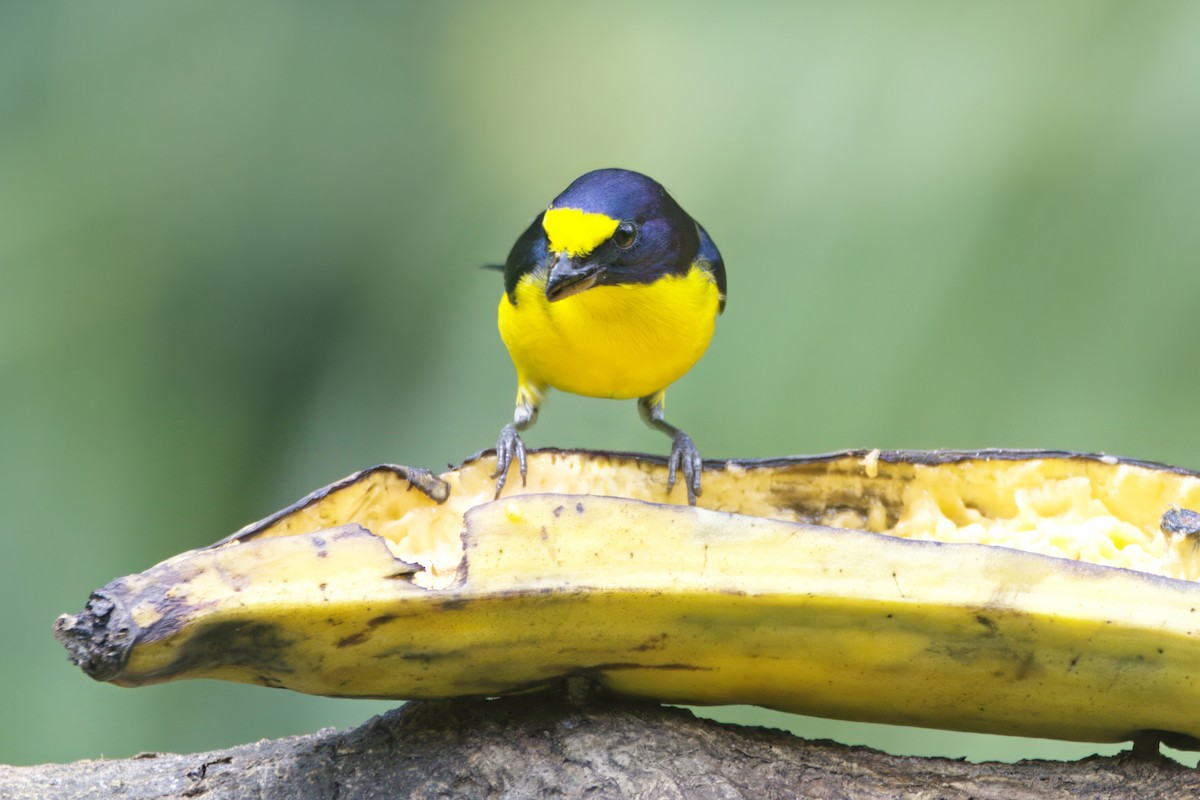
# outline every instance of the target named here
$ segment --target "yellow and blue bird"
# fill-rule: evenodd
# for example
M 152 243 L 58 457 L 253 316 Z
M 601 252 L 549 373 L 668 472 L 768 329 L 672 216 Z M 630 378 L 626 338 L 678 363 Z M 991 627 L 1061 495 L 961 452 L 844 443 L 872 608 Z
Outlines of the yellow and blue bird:
M 514 458 L 524 481 L 527 474 L 526 451 L 519 432 L 532 426 L 549 387 L 593 398 L 638 399 L 639 413 L 647 424 L 672 438 L 667 492 L 674 488 L 677 471 L 681 469 L 691 505 L 701 490 L 702 461 L 692 438 L 663 418 L 665 390 L 692 367 L 707 349 L 726 298 L 726 278 L 721 254 L 705 230 L 682 209 L 658 182 L 634 171 L 604 168 L 581 176 L 556 197 L 516 241 L 504 267 L 505 290 L 499 305 L 498 328 L 516 369 L 518 388 L 513 422 L 503 427 L 496 446 L 496 494 L 499 498 Z

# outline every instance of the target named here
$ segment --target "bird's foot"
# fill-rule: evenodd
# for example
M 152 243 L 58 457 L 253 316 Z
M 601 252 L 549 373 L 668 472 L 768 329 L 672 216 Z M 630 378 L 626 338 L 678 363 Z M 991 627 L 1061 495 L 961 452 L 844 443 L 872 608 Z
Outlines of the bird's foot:
M 515 456 L 518 464 L 523 487 L 526 483 L 527 471 L 527 463 L 526 448 L 518 433 L 514 424 L 510 423 L 504 426 L 499 436 L 496 446 L 496 467 L 492 477 L 497 479 L 495 498 L 499 498 L 506 482 L 509 468 Z
M 701 494 L 701 483 L 702 459 L 691 437 L 682 431 L 677 431 L 673 437 L 672 449 L 668 460 L 668 494 L 672 491 L 675 484 L 678 470 L 682 469 L 685 484 L 687 491 L 689 505 L 695 505 L 697 496 Z

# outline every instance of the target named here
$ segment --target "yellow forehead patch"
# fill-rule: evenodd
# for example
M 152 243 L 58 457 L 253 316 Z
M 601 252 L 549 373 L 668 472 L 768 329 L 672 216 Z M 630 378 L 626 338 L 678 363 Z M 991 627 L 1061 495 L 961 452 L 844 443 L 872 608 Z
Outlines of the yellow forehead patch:
M 556 252 L 564 252 L 571 256 L 586 255 L 612 236 L 620 221 L 599 213 L 593 213 L 571 208 L 551 208 L 544 213 L 543 227 L 547 235 L 551 249 Z

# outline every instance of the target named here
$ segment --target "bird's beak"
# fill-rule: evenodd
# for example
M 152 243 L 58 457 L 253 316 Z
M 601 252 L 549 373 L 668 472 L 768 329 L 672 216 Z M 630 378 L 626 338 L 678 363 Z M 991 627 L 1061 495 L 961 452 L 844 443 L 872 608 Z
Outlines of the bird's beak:
M 584 291 L 596 284 L 605 266 L 584 260 L 578 261 L 570 257 L 564 252 L 557 257 L 548 277 L 545 290 L 547 298 L 551 303 Z

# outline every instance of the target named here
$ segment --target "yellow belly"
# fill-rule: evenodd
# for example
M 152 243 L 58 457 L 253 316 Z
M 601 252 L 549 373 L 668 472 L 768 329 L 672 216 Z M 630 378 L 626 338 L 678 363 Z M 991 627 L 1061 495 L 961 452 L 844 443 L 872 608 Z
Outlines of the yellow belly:
M 518 373 L 519 392 L 530 394 L 535 402 L 547 386 L 576 394 L 604 398 L 638 398 L 661 391 L 688 371 L 703 354 L 710 342 L 719 305 L 719 291 L 707 272 L 693 267 L 686 276 L 666 276 L 650 284 L 598 286 L 554 303 L 547 302 L 544 291 L 545 276 L 524 276 L 516 288 L 516 305 L 503 295 L 499 308 L 499 330 Z

